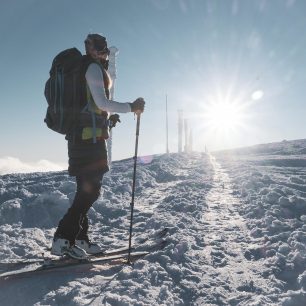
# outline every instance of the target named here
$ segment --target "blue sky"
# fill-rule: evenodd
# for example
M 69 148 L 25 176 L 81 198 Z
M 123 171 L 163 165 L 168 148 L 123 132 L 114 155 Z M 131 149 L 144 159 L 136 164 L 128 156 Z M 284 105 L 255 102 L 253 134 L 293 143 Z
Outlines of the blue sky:
M 205 146 L 212 150 L 290 139 L 305 138 L 305 131 L 306 51 L 306 2 L 302 0 L 237 1 L 223 0 L 117 0 L 107 1 L 55 0 L 51 1 L 33 0 L 3 0 L 0 5 L 1 71 L 1 104 L 0 121 L 1 137 L 0 158 L 7 156 L 18 158 L 25 162 L 33 162 L 43 159 L 62 164 L 67 163 L 67 152 L 64 137 L 49 130 L 43 122 L 46 106 L 43 91 L 53 57 L 62 50 L 74 46 L 83 51 L 83 40 L 89 32 L 100 33 L 107 37 L 110 46 L 115 45 L 119 50 L 117 66 L 118 74 L 115 91 L 115 99 L 122 102 L 131 101 L 140 96 L 146 99 L 146 110 L 142 117 L 140 141 L 140 154 L 147 155 L 165 152 L 165 95 L 168 94 L 170 152 L 177 152 L 177 110 L 183 108 L 193 130 L 193 141 L 195 150 L 203 150 Z M 113 154 L 115 159 L 131 157 L 134 151 L 135 121 L 132 114 L 121 114 L 122 123 L 115 129 Z M 223 130 L 210 123 L 217 118 L 206 118 L 215 100 L 235 103 L 241 111 L 242 120 L 232 123 Z M 254 101 L 251 97 L 255 91 L 264 93 L 261 99 Z

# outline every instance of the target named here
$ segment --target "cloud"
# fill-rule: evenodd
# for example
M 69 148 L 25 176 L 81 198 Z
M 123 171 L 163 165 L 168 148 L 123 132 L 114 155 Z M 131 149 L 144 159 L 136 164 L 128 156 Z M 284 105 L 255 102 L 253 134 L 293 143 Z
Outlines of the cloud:
M 65 170 L 67 169 L 67 165 L 54 163 L 47 160 L 39 160 L 38 162 L 28 163 L 23 162 L 19 159 L 14 157 L 10 157 L 6 157 L 0 158 L 0 175 L 15 173 L 24 173 L 37 172 L 60 171 Z

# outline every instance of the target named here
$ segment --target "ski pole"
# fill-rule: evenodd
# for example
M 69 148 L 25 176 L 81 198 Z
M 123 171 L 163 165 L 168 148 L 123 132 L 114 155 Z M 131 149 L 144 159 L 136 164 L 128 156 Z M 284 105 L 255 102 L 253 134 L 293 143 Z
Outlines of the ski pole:
M 131 208 L 130 227 L 129 242 L 128 259 L 128 263 L 130 263 L 131 248 L 132 236 L 133 219 L 134 207 L 135 190 L 136 180 L 136 169 L 137 165 L 138 145 L 139 134 L 140 120 L 140 113 L 136 113 L 137 117 L 136 132 L 135 153 L 134 158 L 134 169 L 133 176 L 132 191 Z

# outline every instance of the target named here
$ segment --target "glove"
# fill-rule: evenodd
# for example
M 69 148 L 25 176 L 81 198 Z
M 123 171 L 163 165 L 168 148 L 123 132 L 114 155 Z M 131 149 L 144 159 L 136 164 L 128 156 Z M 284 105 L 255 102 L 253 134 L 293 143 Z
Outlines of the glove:
M 142 113 L 144 110 L 145 103 L 144 99 L 140 97 L 141 98 L 137 98 L 133 103 L 129 103 L 131 108 L 131 112 L 135 112 L 134 113 L 138 112 Z
M 122 122 L 120 120 L 120 116 L 117 114 L 114 114 L 110 115 L 110 116 L 108 120 L 109 120 L 109 127 L 111 128 L 115 127 L 118 122 Z

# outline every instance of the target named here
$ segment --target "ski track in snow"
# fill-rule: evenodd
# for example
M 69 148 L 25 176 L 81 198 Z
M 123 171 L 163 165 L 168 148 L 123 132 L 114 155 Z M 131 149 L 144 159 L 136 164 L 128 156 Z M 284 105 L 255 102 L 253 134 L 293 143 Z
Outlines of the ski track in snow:
M 153 252 L 144 259 L 138 260 L 133 267 L 124 265 L 98 265 L 90 267 L 76 267 L 53 272 L 45 271 L 36 276 L 0 280 L 0 300 L 3 305 L 207 305 L 267 305 L 304 306 L 306 281 L 305 251 L 303 244 L 306 216 L 303 216 L 306 192 L 306 176 L 303 168 L 286 167 L 295 164 L 301 166 L 304 159 L 285 157 L 274 158 L 270 156 L 245 158 L 241 155 L 233 159 L 218 155 L 217 161 L 213 156 L 197 153 L 188 155 L 155 156 L 151 162 L 138 165 L 134 222 L 134 242 L 141 242 L 148 234 L 152 236 L 163 227 L 169 227 L 168 244 L 164 249 Z M 0 176 L 0 241 L 4 248 L 0 250 L 0 261 L 39 256 L 49 246 L 55 227 L 73 199 L 75 184 L 65 171 L 55 173 L 10 175 Z M 100 240 L 105 248 L 127 245 L 129 224 L 132 170 L 133 160 L 114 162 L 112 174 L 105 177 L 103 184 L 103 195 L 95 204 L 89 215 L 94 224 L 91 234 L 93 238 Z
M 240 200 L 233 196 L 233 192 L 232 185 L 227 173 L 222 168 L 215 158 L 211 156 L 211 161 L 215 171 L 213 181 L 213 187 L 207 195 L 206 200 L 208 208 L 203 217 L 204 223 L 206 227 L 205 238 L 207 245 L 204 252 L 210 264 L 209 269 L 214 271 L 218 280 L 217 291 L 214 286 L 210 293 L 214 299 L 202 298 L 203 306 L 208 303 L 224 305 L 248 305 L 273 302 L 263 296 L 273 293 L 273 284 L 271 280 L 263 278 L 264 270 L 262 262 L 248 261 L 244 256 L 244 252 L 252 243 L 245 221 L 238 213 L 237 208 L 240 204 Z

